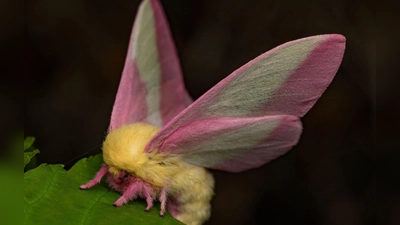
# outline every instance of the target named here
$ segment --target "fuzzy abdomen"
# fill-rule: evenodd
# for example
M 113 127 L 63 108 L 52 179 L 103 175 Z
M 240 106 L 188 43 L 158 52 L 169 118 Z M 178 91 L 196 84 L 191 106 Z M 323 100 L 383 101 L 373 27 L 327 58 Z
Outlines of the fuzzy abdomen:
M 173 200 L 177 205 L 177 214 L 173 215 L 179 220 L 189 225 L 194 225 L 203 224 L 207 220 L 208 220 L 211 214 L 211 206 L 210 202 L 214 193 L 213 191 L 214 185 L 213 175 L 204 168 L 191 165 L 186 165 L 189 167 L 176 174 L 172 179 L 170 185 L 169 195 L 173 196 Z

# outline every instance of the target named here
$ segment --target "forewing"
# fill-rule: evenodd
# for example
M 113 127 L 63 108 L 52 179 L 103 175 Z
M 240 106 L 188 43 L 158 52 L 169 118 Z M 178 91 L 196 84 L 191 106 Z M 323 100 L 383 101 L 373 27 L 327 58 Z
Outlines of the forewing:
M 173 119 L 154 137 L 146 147 L 146 152 L 157 148 L 159 152 L 181 154 L 184 159 L 194 164 L 209 167 L 223 169 L 229 171 L 239 171 L 258 166 L 287 151 L 289 146 L 293 146 L 300 134 L 300 122 L 291 122 L 287 125 L 268 130 L 262 130 L 240 123 L 244 127 L 239 128 L 240 139 L 228 139 L 240 147 L 236 148 L 234 144 L 229 145 L 232 149 L 217 150 L 212 154 L 207 153 L 206 145 L 202 143 L 208 142 L 207 138 L 215 139 L 210 136 L 206 138 L 199 138 L 200 133 L 216 132 L 212 122 L 219 122 L 228 118 L 235 122 L 237 118 L 244 123 L 248 120 L 261 120 L 261 126 L 271 127 L 271 123 L 267 118 L 274 115 L 288 115 L 291 119 L 301 117 L 313 106 L 332 80 L 338 69 L 342 59 L 345 47 L 345 38 L 339 34 L 313 36 L 286 43 L 263 54 L 241 67 L 216 85 Z M 242 141 L 253 137 L 260 137 L 253 140 L 261 145 L 253 143 L 241 145 Z M 267 142 L 270 138 L 278 141 L 269 146 Z M 261 156 L 264 154 L 275 156 L 270 158 Z M 226 146 L 227 142 L 214 142 Z M 211 160 L 217 155 L 221 155 L 215 161 Z M 229 123 L 225 123 L 223 127 L 230 127 Z M 285 128 L 292 131 L 287 134 Z M 240 169 L 231 168 L 231 164 Z
M 180 65 L 169 27 L 160 3 L 156 0 L 146 0 L 141 3 L 136 17 L 131 36 L 126 60 L 112 113 L 110 125 L 110 130 L 117 128 L 124 124 L 139 122 L 146 122 L 161 127 L 183 110 L 191 101 L 184 86 Z

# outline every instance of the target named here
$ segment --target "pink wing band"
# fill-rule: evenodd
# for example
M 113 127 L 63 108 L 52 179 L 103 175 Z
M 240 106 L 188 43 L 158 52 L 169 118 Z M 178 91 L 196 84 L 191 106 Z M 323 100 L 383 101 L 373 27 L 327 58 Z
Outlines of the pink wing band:
M 147 116 L 147 110 L 146 97 L 147 91 L 145 83 L 140 79 L 138 70 L 136 64 L 134 60 L 126 60 L 125 67 L 121 79 L 115 102 L 113 107 L 109 130 L 110 131 L 121 126 L 121 125 L 133 123 L 139 121 L 145 121 Z

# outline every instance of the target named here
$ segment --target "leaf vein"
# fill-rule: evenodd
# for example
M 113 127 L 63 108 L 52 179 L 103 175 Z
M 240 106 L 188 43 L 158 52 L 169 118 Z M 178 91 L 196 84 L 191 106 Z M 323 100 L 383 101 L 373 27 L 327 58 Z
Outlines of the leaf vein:
M 44 192 L 38 197 L 35 200 L 28 204 L 27 208 L 26 206 L 26 211 L 23 213 L 26 214 L 27 210 L 28 212 L 29 210 L 33 204 L 43 197 L 48 191 L 54 182 L 54 179 L 56 175 L 58 172 L 59 171 L 55 171 L 52 177 L 51 181 Z M 27 217 L 25 216 L 25 220 Z
M 96 201 L 90 208 L 87 213 L 84 221 L 83 224 L 84 225 L 86 224 L 88 218 L 90 213 L 94 207 L 100 200 L 102 198 L 110 191 L 108 189 L 104 194 L 99 197 Z

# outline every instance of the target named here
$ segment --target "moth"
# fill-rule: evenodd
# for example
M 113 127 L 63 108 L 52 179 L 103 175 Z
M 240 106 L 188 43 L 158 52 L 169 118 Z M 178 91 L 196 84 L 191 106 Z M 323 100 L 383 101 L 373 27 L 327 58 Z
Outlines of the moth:
M 259 167 L 286 153 L 298 142 L 302 129 L 300 118 L 313 106 L 333 79 L 341 62 L 345 47 L 345 38 L 340 34 L 319 35 L 288 42 L 260 55 L 235 71 L 217 84 L 193 103 L 185 87 L 178 58 L 169 27 L 160 3 L 156 0 L 144 0 L 140 6 L 134 24 L 124 68 L 112 112 L 108 134 L 102 146 L 104 163 L 94 179 L 79 187 L 86 190 L 98 183 L 105 176 L 110 187 L 123 195 L 113 204 L 120 206 L 138 197 L 145 198 L 147 202 L 146 211 L 150 210 L 156 198 L 161 202 L 161 217 L 167 209 L 177 219 L 187 224 L 201 224 L 209 218 L 211 208 L 210 201 L 213 195 L 214 178 L 206 168 L 210 168 L 232 172 L 239 172 Z

